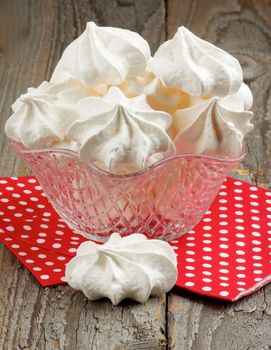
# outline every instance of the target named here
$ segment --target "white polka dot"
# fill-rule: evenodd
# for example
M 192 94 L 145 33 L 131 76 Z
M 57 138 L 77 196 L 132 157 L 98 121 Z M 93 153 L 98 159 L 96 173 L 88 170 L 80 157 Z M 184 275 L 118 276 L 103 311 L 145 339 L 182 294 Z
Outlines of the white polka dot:
M 229 292 L 227 291 L 221 291 L 219 294 L 222 296 L 228 296 L 229 294 Z
M 261 274 L 264 272 L 261 270 L 254 270 L 253 273 L 256 274 Z
M 237 203 L 233 205 L 237 208 L 243 208 L 243 204 L 239 203 Z
M 234 220 L 238 223 L 244 223 L 244 220 L 240 218 L 238 218 Z
M 258 277 L 259 278 L 254 278 L 255 283 L 256 282 L 258 282 L 262 281 L 262 278 Z
M 249 205 L 255 206 L 259 206 L 259 203 L 254 201 L 249 203 L 251 204 Z
M 225 258 L 229 257 L 229 254 L 224 252 L 220 252 L 219 255 L 220 257 Z
M 202 271 L 203 276 L 204 275 L 211 276 L 212 274 L 212 272 L 208 271 Z
M 228 232 L 228 230 L 226 229 L 223 229 L 219 230 L 219 233 L 223 234 L 227 234 Z
M 203 278 L 202 281 L 207 283 L 211 283 L 212 281 L 212 279 L 208 278 Z
M 5 180 L 0 180 L 0 184 L 7 184 L 7 181 Z
M 219 214 L 219 217 L 222 218 L 227 218 L 229 216 L 226 214 Z
M 262 227 L 260 225 L 256 224 L 252 224 L 251 227 L 256 229 L 260 229 Z
M 29 212 L 33 212 L 35 211 L 31 208 L 27 208 L 26 211 Z
M 213 259 L 212 258 L 211 256 L 203 256 L 203 258 L 202 256 L 203 260 L 209 261 Z
M 246 267 L 242 266 L 236 266 L 236 270 L 241 271 L 247 270 L 246 269 Z
M 241 241 L 237 241 L 236 244 L 236 245 L 241 247 L 245 246 L 245 243 Z
M 35 241 L 40 244 L 41 244 L 45 243 L 45 239 L 40 238 Z
M 225 274 L 229 273 L 229 270 L 227 269 L 220 269 L 219 272 Z
M 6 203 L 10 201 L 6 198 L 1 198 L 0 201 L 4 203 Z
M 238 215 L 244 215 L 244 212 L 242 211 L 235 211 L 235 214 Z
M 34 246 L 33 245 L 30 249 L 34 251 L 38 251 L 40 249 L 38 247 Z
M 195 243 L 186 243 L 186 246 L 190 247 L 194 247 L 195 245 Z M 71 242 L 71 244 L 78 244 L 78 242 Z M 177 247 L 176 247 L 177 249 L 179 248 Z
M 245 235 L 241 233 L 237 233 L 235 236 L 238 238 L 245 238 Z
M 13 249 L 17 249 L 20 248 L 20 245 L 16 244 L 12 244 L 11 246 Z
M 242 286 L 246 285 L 246 282 L 242 281 L 237 281 L 237 285 L 244 285 Z
M 210 226 L 206 226 L 208 225 L 202 227 L 204 228 L 202 229 L 207 230 L 211 230 L 213 228 Z
M 58 268 L 52 270 L 55 272 L 61 272 L 62 270 Z
M 225 261 L 221 261 L 218 263 L 222 266 L 228 266 L 229 264 L 229 263 Z
M 62 245 L 58 243 L 55 243 L 51 246 L 54 248 L 61 248 Z
M 220 242 L 221 241 L 223 241 L 227 242 L 229 240 L 228 237 L 219 237 Z
M 202 266 L 206 268 L 212 268 L 212 265 L 208 263 L 203 263 Z
M 64 235 L 64 232 L 59 230 L 57 230 L 54 232 L 58 235 Z
M 21 183 L 17 183 L 17 186 L 20 187 L 25 187 L 25 184 Z
M 236 276 L 239 278 L 246 278 L 246 275 L 244 274 L 237 274 Z
M 213 237 L 212 236 L 212 234 L 208 233 L 204 233 L 203 236 L 207 238 Z
M 205 286 L 201 288 L 203 289 L 201 290 L 206 291 L 210 291 L 213 289 L 209 286 Z
M 239 255 L 245 255 L 245 251 L 241 250 L 236 250 L 236 254 Z
M 14 216 L 17 217 L 22 217 L 24 215 L 21 213 L 15 213 Z
M 38 190 L 42 190 L 41 186 L 35 186 L 35 189 Z
M 29 179 L 28 182 L 31 183 L 36 183 L 36 179 Z
M 75 248 L 70 248 L 68 251 L 72 253 L 76 252 L 78 250 Z M 185 252 L 188 254 L 192 254 L 192 252 L 194 256 L 195 252 L 190 251 L 190 253 L 187 252 L 189 251 Z
M 252 244 L 256 245 L 260 245 L 261 243 L 261 241 L 256 240 L 252 240 Z
M 225 276 L 219 276 L 219 279 L 222 280 L 226 281 L 229 280 L 229 277 Z
M 262 263 L 253 263 L 253 266 L 257 267 L 261 267 L 262 265 Z
M 28 231 L 32 230 L 31 226 L 27 225 L 23 225 L 23 229 L 27 231 Z
M 19 252 L 18 255 L 22 256 L 26 256 L 28 254 L 25 252 Z
M 255 260 L 262 260 L 262 257 L 257 255 L 254 255 L 252 258 Z
M 50 266 L 54 265 L 54 262 L 48 261 L 45 262 L 46 265 Z
M 219 285 L 223 287 L 227 287 L 230 285 L 228 284 L 230 283 L 222 282 L 218 284 L 221 284 Z
M 210 240 L 203 240 L 203 243 L 206 244 L 211 244 L 213 242 Z
M 22 191 L 26 194 L 31 194 L 33 192 L 29 190 L 27 190 Z
M 234 184 L 238 186 L 241 186 L 242 184 L 243 183 L 239 181 L 235 181 Z
M 218 193 L 220 194 L 218 195 L 222 196 L 226 196 L 227 194 L 227 192 L 222 191 Z
M 45 280 L 49 279 L 49 275 L 42 275 L 39 277 L 43 280 Z
M 259 210 L 255 209 L 251 209 L 250 211 L 254 214 L 259 214 Z
M 219 203 L 225 204 L 226 202 L 227 204 L 227 200 L 223 198 L 221 199 L 219 199 Z
M 241 189 L 234 189 L 234 192 L 237 193 L 242 193 L 244 191 Z
M 38 254 L 38 257 L 42 259 L 45 259 L 47 256 L 48 255 L 42 254 Z
M 21 238 L 25 239 L 29 238 L 29 235 L 21 235 Z
M 41 204 L 38 204 L 37 207 L 41 209 L 45 208 L 45 205 Z
M 63 261 L 61 260 L 66 260 L 66 257 L 60 256 L 58 256 L 57 259 Z
M 262 249 L 258 247 L 253 247 L 252 250 L 253 252 L 258 253 L 262 251 Z
M 67 282 L 67 281 L 65 276 L 64 276 L 60 278 L 61 281 L 66 282 Z
M 192 287 L 196 284 L 193 282 L 189 281 L 185 283 L 185 286 L 190 287 Z
M 257 199 L 258 197 L 258 195 L 254 194 L 250 194 L 250 198 Z
M 223 211 L 227 210 L 227 207 L 222 206 L 218 208 L 220 209 L 219 210 Z
M 34 197 L 30 197 L 30 200 L 34 202 L 38 201 L 38 198 Z
M 47 212 L 44 212 L 42 215 L 46 217 L 52 216 L 51 215 L 51 213 Z
M 14 232 L 14 230 L 15 230 L 13 226 L 8 226 L 7 225 L 6 230 L 10 232 Z
M 250 186 L 249 189 L 252 191 L 258 191 L 258 188 L 254 186 Z
M 229 247 L 229 246 L 225 244 L 221 244 L 218 246 L 222 249 L 228 249 Z
M 190 278 L 191 277 L 195 277 L 195 274 L 191 273 L 185 273 L 185 276 Z
M 26 259 L 28 260 L 25 260 L 25 262 L 30 264 L 34 263 L 34 260 L 30 259 Z
M 207 252 L 211 252 L 212 250 L 212 248 L 208 247 L 203 247 L 203 251 Z
M 11 222 L 11 219 L 7 218 L 3 218 L 3 221 L 6 222 Z

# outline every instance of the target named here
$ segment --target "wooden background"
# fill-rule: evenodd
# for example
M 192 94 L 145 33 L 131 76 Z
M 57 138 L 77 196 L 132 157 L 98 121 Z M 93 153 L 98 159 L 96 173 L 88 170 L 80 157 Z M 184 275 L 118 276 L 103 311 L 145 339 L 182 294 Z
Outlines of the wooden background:
M 240 60 L 244 70 L 245 80 L 250 86 L 254 94 L 255 130 L 248 138 L 248 155 L 241 170 L 237 171 L 234 176 L 266 187 L 270 186 L 271 174 L 271 115 L 271 0 L 261 0 L 108 0 L 0 0 L 0 176 L 23 175 L 30 173 L 14 156 L 9 149 L 9 143 L 3 132 L 5 122 L 9 115 L 11 103 L 30 86 L 36 86 L 49 77 L 64 48 L 84 30 L 86 21 L 95 20 L 99 25 L 116 26 L 138 31 L 148 40 L 153 51 L 167 38 L 172 36 L 179 25 L 185 25 L 196 34 L 227 50 Z M 151 298 L 145 306 L 128 302 L 114 308 L 108 301 L 90 302 L 81 293 L 73 291 L 67 286 L 52 288 L 42 288 L 25 268 L 1 244 L 0 249 L 0 349 L 71 349 L 91 349 L 114 350 L 129 349 L 220 350 L 271 350 L 271 284 L 252 295 L 234 304 L 204 298 L 181 291 L 168 293 L 160 298 Z

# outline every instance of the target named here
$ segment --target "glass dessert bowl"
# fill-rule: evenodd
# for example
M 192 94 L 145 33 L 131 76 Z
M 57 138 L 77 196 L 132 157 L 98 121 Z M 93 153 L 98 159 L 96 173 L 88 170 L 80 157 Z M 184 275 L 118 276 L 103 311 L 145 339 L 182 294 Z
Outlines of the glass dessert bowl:
M 54 208 L 72 229 L 86 237 L 98 241 L 106 241 L 113 232 L 118 232 L 123 236 L 138 232 L 144 233 L 150 238 L 169 240 L 176 239 L 193 228 L 200 220 L 211 204 L 227 174 L 245 157 L 245 151 L 240 157 L 233 159 L 224 159 L 200 155 L 182 155 L 178 154 L 165 158 L 146 168 L 136 173 L 124 175 L 117 175 L 109 173 L 93 165 L 80 160 L 75 152 L 65 149 L 53 149 L 47 148 L 35 150 L 28 150 L 18 143 L 13 143 L 12 148 L 16 155 L 25 161 L 39 181 L 44 191 Z

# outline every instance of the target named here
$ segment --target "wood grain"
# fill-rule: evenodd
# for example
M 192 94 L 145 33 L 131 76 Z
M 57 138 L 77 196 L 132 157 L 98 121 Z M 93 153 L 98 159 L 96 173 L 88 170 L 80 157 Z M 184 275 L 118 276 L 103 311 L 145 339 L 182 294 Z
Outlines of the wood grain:
M 271 81 L 271 1 L 247 1 L 223 0 L 213 1 L 211 6 L 208 0 L 193 1 L 189 2 L 174 0 L 169 0 L 167 8 L 167 36 L 170 37 L 175 33 L 177 26 L 184 25 L 198 35 L 216 44 L 231 53 L 239 59 L 242 65 L 244 73 L 244 79 L 251 87 L 254 97 L 254 104 L 253 108 L 255 129 L 247 139 L 248 155 L 239 171 L 234 172 L 233 176 L 270 189 L 271 183 L 271 95 L 270 91 Z M 170 349 L 179 350 L 255 350 L 271 349 L 271 335 L 269 331 L 271 325 L 270 310 L 271 286 L 270 284 L 258 292 L 232 305 L 227 303 L 200 298 L 184 292 L 180 295 L 172 294 L 168 295 L 168 338 Z
M 37 349 L 41 350 L 64 349 L 120 349 L 166 349 L 165 328 L 165 297 L 150 299 L 146 305 L 127 303 L 114 308 L 108 301 L 90 302 L 80 293 L 74 292 L 68 286 L 53 288 L 42 288 L 25 268 L 1 244 L 0 252 L 0 348 L 5 350 L 18 349 Z M 44 80 L 49 78 L 57 61 L 65 47 L 84 30 L 86 21 L 93 20 L 102 25 L 123 27 L 139 31 L 151 44 L 154 50 L 165 37 L 165 8 L 162 0 L 146 1 L 142 0 L 136 1 L 122 0 L 116 1 L 56 0 L 0 0 L 0 107 L 1 111 L 0 126 L 0 176 L 23 175 L 30 173 L 14 156 L 9 149 L 9 143 L 4 134 L 4 124 L 10 113 L 10 104 L 30 86 L 36 86 Z
M 166 37 L 171 37 L 179 25 L 185 25 L 200 36 L 217 44 L 239 58 L 243 66 L 246 80 L 254 93 L 255 132 L 248 137 L 248 156 L 241 169 L 233 175 L 269 188 L 271 181 L 271 124 L 270 120 L 271 98 L 270 94 L 271 62 L 271 2 L 267 0 L 215 0 L 196 0 L 190 1 L 178 0 L 127 0 L 0 0 L 0 110 L 0 176 L 24 175 L 30 172 L 9 152 L 9 143 L 4 134 L 4 124 L 10 113 L 10 104 L 30 86 L 36 86 L 43 80 L 49 78 L 65 46 L 84 30 L 86 21 L 93 20 L 102 25 L 123 27 L 140 32 L 149 42 L 153 52 Z M 234 304 L 203 298 L 178 290 L 160 298 L 152 298 L 144 305 L 126 302 L 115 308 L 108 301 L 90 302 L 80 293 L 73 291 L 67 286 L 52 288 L 41 288 L 33 277 L 8 250 L 0 245 L 0 348 L 5 350 L 16 349 L 98 349 L 119 350 L 123 349 L 226 350 L 262 350 L 271 348 L 271 284 L 256 293 Z

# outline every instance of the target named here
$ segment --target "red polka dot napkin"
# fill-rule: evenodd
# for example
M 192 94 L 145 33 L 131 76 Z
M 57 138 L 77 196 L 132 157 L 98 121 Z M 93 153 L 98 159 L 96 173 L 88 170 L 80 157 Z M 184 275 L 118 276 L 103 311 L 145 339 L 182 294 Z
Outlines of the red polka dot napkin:
M 223 184 L 216 199 L 199 224 L 191 231 L 178 240 L 171 242 L 178 256 L 178 277 L 176 285 L 189 290 L 193 292 L 230 301 L 234 301 L 256 290 L 271 280 L 271 192 L 244 182 L 228 178 Z M 77 247 L 86 239 L 75 233 L 61 220 L 48 201 L 36 179 L 32 177 L 13 178 L 0 178 L 0 239 L 32 273 L 43 286 L 55 285 L 65 283 L 65 265 L 75 254 Z

